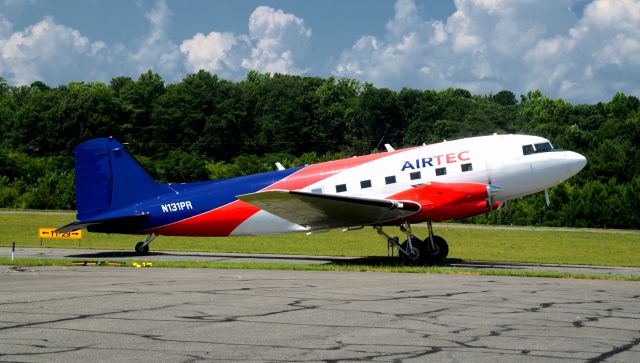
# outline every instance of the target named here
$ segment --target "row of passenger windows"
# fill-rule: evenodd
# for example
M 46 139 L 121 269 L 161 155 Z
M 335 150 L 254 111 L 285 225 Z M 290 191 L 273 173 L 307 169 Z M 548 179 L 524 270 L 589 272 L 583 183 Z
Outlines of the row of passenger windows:
M 347 184 L 339 184 L 335 186 L 336 193 L 347 192 Z M 472 163 L 467 163 L 465 164 L 461 164 L 461 172 L 468 172 L 473 170 Z M 435 168 L 435 175 L 440 176 L 447 175 L 447 171 L 446 167 Z M 360 185 L 361 189 L 371 188 L 372 184 L 371 180 L 361 180 Z M 409 174 L 411 180 L 418 180 L 422 178 L 421 171 L 416 171 Z M 390 176 L 385 176 L 385 184 L 396 184 L 396 175 Z M 322 193 L 322 188 L 318 188 L 311 191 L 313 193 Z

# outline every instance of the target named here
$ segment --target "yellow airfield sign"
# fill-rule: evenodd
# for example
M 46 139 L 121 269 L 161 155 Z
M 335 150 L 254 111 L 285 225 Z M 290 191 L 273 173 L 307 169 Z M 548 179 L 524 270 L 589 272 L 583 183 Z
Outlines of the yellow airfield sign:
M 54 232 L 57 228 L 42 227 L 38 229 L 38 234 L 40 239 L 46 238 L 61 239 L 71 239 L 78 240 L 82 239 L 82 230 L 78 230 L 70 232 L 58 233 Z

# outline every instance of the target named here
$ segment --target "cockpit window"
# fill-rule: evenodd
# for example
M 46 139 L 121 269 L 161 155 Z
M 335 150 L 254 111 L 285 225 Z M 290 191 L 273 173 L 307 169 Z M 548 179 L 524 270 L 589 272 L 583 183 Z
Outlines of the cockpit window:
M 546 152 L 555 151 L 552 146 L 549 142 L 546 142 L 542 143 L 538 143 L 534 145 L 522 145 L 523 155 L 527 155 Z
M 535 144 L 536 153 L 538 153 L 550 151 L 553 149 L 550 143 L 548 142 L 544 142 L 546 143 L 541 143 Z

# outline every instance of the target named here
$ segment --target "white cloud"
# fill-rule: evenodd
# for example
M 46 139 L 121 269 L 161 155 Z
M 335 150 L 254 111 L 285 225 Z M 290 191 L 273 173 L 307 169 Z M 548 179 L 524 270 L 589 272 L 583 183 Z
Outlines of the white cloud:
M 416 5 L 410 0 L 398 0 L 395 5 L 395 17 L 386 24 L 387 33 L 383 39 L 368 35 L 361 37 L 350 49 L 343 52 L 335 68 L 334 73 L 343 76 L 352 76 L 367 81 L 371 81 L 382 86 L 394 87 L 402 82 L 408 82 L 399 86 L 420 86 L 416 80 L 422 77 L 413 72 L 423 69 L 422 76 L 433 73 L 432 64 L 427 50 L 435 45 L 446 41 L 446 37 L 442 23 L 430 23 L 419 18 Z M 409 75 L 408 70 L 414 74 Z
M 427 20 L 420 16 L 420 10 L 412 0 L 397 0 L 395 8 L 395 15 L 386 25 L 386 32 L 382 37 L 364 36 L 342 53 L 334 69 L 335 74 L 373 82 L 380 86 L 399 88 L 406 86 L 421 88 L 465 87 L 473 92 L 488 93 L 506 89 L 519 93 L 538 88 L 552 97 L 560 97 L 576 102 L 591 102 L 609 99 L 617 91 L 639 95 L 640 88 L 640 0 L 594 0 L 586 6 L 581 17 L 572 12 L 571 6 L 576 0 L 555 1 L 513 0 L 455 0 L 456 11 L 444 22 Z
M 122 44 L 108 44 L 103 41 L 92 41 L 77 30 L 57 23 L 50 17 L 46 17 L 41 21 L 20 31 L 13 32 L 13 25 L 0 13 L 0 74 L 12 84 L 23 85 L 39 80 L 51 85 L 63 84 L 75 80 L 94 81 L 98 80 L 108 82 L 112 77 L 126 75 L 135 77 L 149 69 L 159 73 L 170 81 L 178 81 L 184 74 L 182 55 L 176 44 L 169 40 L 167 33 L 171 13 L 164 0 L 159 0 L 146 15 L 150 28 L 148 35 L 140 40 L 139 44 L 129 47 Z
M 4 15 L 0 13 L 0 38 L 1 38 L 11 33 L 12 29 L 13 29 L 13 25 Z
M 188 67 L 194 71 L 202 69 L 216 73 L 225 72 L 229 70 L 235 71 L 237 68 L 236 63 L 231 55 L 231 51 L 242 39 L 236 39 L 235 34 L 229 33 L 211 32 L 206 36 L 201 33 L 197 33 L 193 38 L 183 41 L 180 46 L 180 50 L 186 57 L 186 63 Z
M 185 65 L 191 72 L 203 69 L 233 78 L 242 78 L 248 70 L 257 70 L 262 72 L 281 73 L 304 73 L 296 63 L 302 58 L 311 36 L 311 30 L 306 27 L 302 19 L 290 14 L 264 6 L 257 7 L 249 18 L 249 33 L 237 35 L 232 33 L 212 32 L 206 36 L 199 32 L 190 39 L 184 40 L 180 46 L 180 51 L 186 56 Z
M 412 0 L 396 0 L 394 13 L 386 24 L 382 36 L 363 35 L 337 57 L 333 69 L 334 74 L 372 82 L 379 86 L 398 89 L 405 86 L 424 89 L 462 87 L 476 93 L 488 93 L 508 89 L 518 94 L 538 88 L 551 97 L 560 97 L 576 102 L 595 102 L 609 99 L 617 91 L 640 96 L 640 0 L 591 0 L 580 15 L 570 9 L 582 0 L 454 0 L 456 10 L 445 20 L 428 20 L 429 9 L 420 7 Z M 308 72 L 304 57 L 311 40 L 311 29 L 296 15 L 265 6 L 257 7 L 247 20 L 247 31 L 238 33 L 219 31 L 196 33 L 191 38 L 176 42 L 169 38 L 171 12 L 165 0 L 157 0 L 146 14 L 150 32 L 131 44 L 109 44 L 98 39 L 90 39 L 79 31 L 47 17 L 23 29 L 17 29 L 7 17 L 0 12 L 0 75 L 13 84 L 27 84 L 39 79 L 52 86 L 73 80 L 104 81 L 119 75 L 137 76 L 149 68 L 169 81 L 179 81 L 185 73 L 205 69 L 230 79 L 242 79 L 249 70 L 298 74 Z M 0 0 L 1 7 L 21 8 L 28 3 L 13 0 Z M 327 55 L 327 62 L 332 62 L 333 55 Z
M 636 95 L 640 94 L 640 22 L 640 2 L 627 0 L 608 1 L 604 0 L 596 0 L 585 7 L 584 14 L 566 33 L 538 40 L 533 48 L 526 53 L 522 63 L 531 68 L 531 75 L 526 85 L 530 88 L 536 88 L 558 90 L 556 96 L 582 100 L 593 101 L 609 99 L 617 90 Z
M 51 16 L 21 31 L 14 32 L 12 23 L 0 12 L 0 74 L 13 84 L 28 84 L 36 80 L 41 80 L 48 84 L 54 85 L 66 83 L 72 80 L 107 81 L 114 76 L 129 75 L 135 77 L 149 69 L 160 74 L 168 81 L 179 81 L 187 71 L 208 70 L 229 78 L 237 79 L 245 76 L 248 70 L 254 69 L 262 72 L 301 73 L 305 71 L 298 65 L 310 40 L 311 32 L 302 19 L 288 13 L 263 6 L 257 7 L 248 20 L 248 34 L 236 34 L 225 32 L 198 33 L 177 45 L 167 36 L 172 14 L 165 0 L 158 0 L 145 16 L 149 24 L 149 33 L 134 45 L 108 44 L 102 41 L 92 41 L 75 29 L 56 23 Z
M 28 84 L 36 80 L 45 80 L 49 82 L 60 83 L 66 81 L 65 74 L 69 70 L 79 73 L 85 72 L 85 78 L 95 76 L 91 63 L 95 62 L 96 58 L 106 45 L 101 42 L 92 42 L 76 30 L 65 26 L 56 24 L 52 18 L 46 18 L 34 25 L 0 38 L 0 73 L 12 83 L 17 84 Z
M 169 77 L 173 80 L 177 80 L 176 75 L 181 70 L 181 55 L 177 45 L 168 38 L 167 31 L 171 15 L 171 12 L 164 0 L 158 0 L 155 6 L 145 15 L 151 26 L 150 32 L 146 38 L 144 38 L 139 48 L 130 55 L 130 60 L 136 67 L 139 74 L 149 69 Z

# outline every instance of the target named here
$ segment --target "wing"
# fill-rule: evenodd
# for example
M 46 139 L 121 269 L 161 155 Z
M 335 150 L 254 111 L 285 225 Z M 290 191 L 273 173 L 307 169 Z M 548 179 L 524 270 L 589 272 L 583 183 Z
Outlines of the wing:
M 237 198 L 275 215 L 312 230 L 338 228 L 342 227 L 383 224 L 408 217 L 420 211 L 421 207 L 417 202 L 380 199 L 373 199 L 320 194 L 296 191 L 274 190 L 241 195 Z

